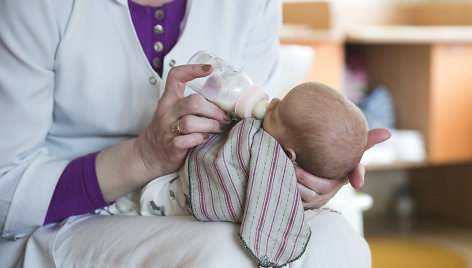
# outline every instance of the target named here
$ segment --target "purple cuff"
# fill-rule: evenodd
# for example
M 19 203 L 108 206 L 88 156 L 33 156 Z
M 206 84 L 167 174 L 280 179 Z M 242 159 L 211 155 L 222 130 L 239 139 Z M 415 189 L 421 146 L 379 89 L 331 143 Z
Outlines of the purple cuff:
M 44 224 L 60 221 L 70 216 L 84 214 L 105 206 L 109 205 L 104 199 L 97 178 L 95 167 L 95 161 L 96 157 L 99 152 L 95 152 L 85 156 L 72 160 L 66 167 L 60 177 L 57 184 L 50 203 L 48 209 Z

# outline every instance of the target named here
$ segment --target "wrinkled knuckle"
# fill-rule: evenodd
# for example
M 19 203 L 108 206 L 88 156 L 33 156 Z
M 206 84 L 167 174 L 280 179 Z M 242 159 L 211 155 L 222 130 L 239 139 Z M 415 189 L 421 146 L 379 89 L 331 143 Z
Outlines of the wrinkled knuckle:
M 198 110 L 201 105 L 201 96 L 200 96 L 197 94 L 193 94 L 188 96 L 187 108 L 190 112 L 194 113 Z
M 305 177 L 300 173 L 299 169 L 296 168 L 295 170 L 297 181 L 302 184 L 305 184 Z
M 170 140 L 172 141 L 170 142 L 172 147 L 174 148 L 178 148 L 179 143 L 177 139 L 173 138 L 175 139 Z
M 310 191 L 310 193 L 304 198 L 307 203 L 312 203 L 316 201 L 317 199 L 317 195 L 314 191 Z
M 214 133 L 215 132 L 221 132 L 222 130 L 219 122 L 217 121 L 213 121 L 212 125 Z
M 174 78 L 175 74 L 176 76 L 177 71 L 177 67 L 173 67 L 169 70 L 168 74 L 168 78 L 166 79 L 170 79 Z
M 330 194 L 332 190 L 327 188 L 323 188 L 319 190 L 318 189 L 318 194 L 321 195 L 325 195 Z
M 181 131 L 185 131 L 187 132 L 192 128 L 192 124 L 191 120 L 188 119 L 188 118 L 184 118 L 180 120 L 180 129 Z
M 192 102 L 199 104 L 203 98 L 201 95 L 197 94 L 192 94 L 188 96 L 189 100 Z
M 295 173 L 296 177 L 298 182 L 302 183 L 306 181 L 306 177 L 305 174 L 304 174 L 302 169 L 296 165 L 294 165 Z
M 198 144 L 202 143 L 204 139 L 203 138 L 203 137 L 199 135 L 195 135 L 194 137 L 193 135 L 190 142 L 193 144 Z

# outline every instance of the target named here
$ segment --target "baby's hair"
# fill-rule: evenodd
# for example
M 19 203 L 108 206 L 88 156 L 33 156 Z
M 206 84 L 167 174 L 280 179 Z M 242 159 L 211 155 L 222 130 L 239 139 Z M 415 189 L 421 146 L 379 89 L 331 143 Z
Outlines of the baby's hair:
M 319 177 L 335 179 L 345 178 L 350 171 L 359 163 L 365 149 L 367 138 L 367 128 L 364 116 L 358 107 L 339 92 L 321 83 L 313 82 L 307 82 L 297 86 L 289 92 L 285 98 L 292 98 L 297 101 L 295 107 L 291 106 L 293 112 L 283 114 L 287 127 L 289 140 L 286 144 L 294 149 L 296 153 L 296 162 L 307 171 Z

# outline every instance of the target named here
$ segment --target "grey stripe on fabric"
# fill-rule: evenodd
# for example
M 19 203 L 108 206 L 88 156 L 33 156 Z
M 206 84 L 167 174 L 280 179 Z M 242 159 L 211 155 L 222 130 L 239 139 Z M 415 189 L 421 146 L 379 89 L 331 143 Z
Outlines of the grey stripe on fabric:
M 236 124 L 229 132 L 212 136 L 206 143 L 198 146 L 191 152 L 189 163 L 190 196 L 193 214 L 198 221 L 218 221 L 241 222 L 239 235 L 243 244 L 257 260 L 259 266 L 272 267 L 282 266 L 297 259 L 302 255 L 309 240 L 311 232 L 304 218 L 304 211 L 297 188 L 294 167 L 277 141 L 262 129 L 261 121 L 254 119 L 244 119 Z

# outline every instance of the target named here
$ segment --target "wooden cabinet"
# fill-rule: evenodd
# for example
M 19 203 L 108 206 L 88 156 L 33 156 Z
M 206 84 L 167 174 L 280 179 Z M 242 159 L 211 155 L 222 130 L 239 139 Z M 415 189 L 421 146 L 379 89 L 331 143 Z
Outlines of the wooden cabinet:
M 330 40 L 317 41 L 298 39 L 282 39 L 280 44 L 293 45 L 299 45 L 311 47 L 315 52 L 314 58 L 315 58 L 314 62 L 305 80 L 308 81 L 316 81 L 324 83 L 335 89 L 342 90 L 344 63 L 344 43 L 340 41 Z
M 381 84 L 386 86 L 391 91 L 394 101 L 398 129 L 417 129 L 423 136 L 428 156 L 428 163 L 439 164 L 472 161 L 472 43 L 436 42 L 409 43 L 405 42 L 392 43 L 388 42 L 344 42 L 333 40 L 311 40 L 307 38 L 282 38 L 280 43 L 303 45 L 312 47 L 315 51 L 315 61 L 306 80 L 319 81 L 327 84 L 336 89 L 342 89 L 343 84 L 345 47 L 347 52 L 354 51 L 362 55 L 365 61 L 369 80 L 369 89 Z
M 310 71 L 306 79 L 308 81 L 318 81 L 326 84 L 336 89 L 342 90 L 344 63 L 344 37 L 338 32 L 332 31 L 333 25 L 332 8 L 330 2 L 324 1 L 285 1 L 283 7 L 283 19 L 284 25 L 281 36 L 280 41 L 282 45 L 299 45 L 311 47 L 315 51 L 314 62 Z
M 398 128 L 418 130 L 424 138 L 428 158 L 426 164 L 404 163 L 374 167 L 374 169 L 404 168 L 415 199 L 417 215 L 427 218 L 434 218 L 457 223 L 468 224 L 472 223 L 470 211 L 472 207 L 472 199 L 470 193 L 472 173 L 472 3 L 466 3 L 459 5 L 398 5 L 378 6 L 371 3 L 364 5 L 347 1 L 333 9 L 332 1 L 290 1 L 286 0 L 284 4 L 284 23 L 305 24 L 293 31 L 282 33 L 281 43 L 306 45 L 315 49 L 315 61 L 307 80 L 315 80 L 323 82 L 335 88 L 342 88 L 344 72 L 344 59 L 347 53 L 360 53 L 365 59 L 370 88 L 382 84 L 388 87 L 394 100 Z
M 411 169 L 408 174 L 410 187 L 414 197 L 415 203 L 415 211 L 418 217 L 430 220 L 437 220 L 446 223 L 451 223 L 468 227 L 472 226 L 472 196 L 470 192 L 472 188 L 472 163 L 461 163 L 463 164 L 445 165 L 437 165 Z
M 472 44 L 435 44 L 430 47 L 430 105 L 429 116 L 430 126 L 428 130 L 429 140 L 429 157 L 433 163 L 456 162 L 468 161 L 472 160 Z
M 398 128 L 418 130 L 422 134 L 426 146 L 428 161 L 433 164 L 472 162 L 472 16 L 472 4 L 458 5 L 379 6 L 366 10 L 366 6 L 359 6 L 346 4 L 335 7 L 331 1 L 283 1 L 284 25 L 299 25 L 291 30 L 282 32 L 281 44 L 294 44 L 310 46 L 315 50 L 315 60 L 307 79 L 319 81 L 338 89 L 343 88 L 345 48 L 348 54 L 351 49 L 360 52 L 366 60 L 370 88 L 380 84 L 387 86 L 393 95 Z M 433 25 L 450 25 L 448 27 Z M 401 24 L 411 26 L 397 26 Z
M 427 165 L 410 168 L 408 164 L 402 167 L 408 168 L 406 173 L 415 202 L 415 212 L 417 217 L 457 224 L 470 225 L 472 221 L 469 211 L 472 206 L 470 191 L 472 168 L 472 41 L 459 42 L 443 41 L 435 39 L 417 41 L 400 39 L 387 41 L 382 39 L 371 40 L 359 39 L 346 45 L 348 51 L 356 51 L 365 57 L 370 88 L 379 84 L 387 85 L 392 94 L 396 112 L 398 128 L 419 130 L 424 139 L 427 152 Z
M 348 51 L 355 51 L 363 56 L 366 62 L 366 66 L 369 79 L 370 88 L 380 84 L 387 86 L 393 96 L 396 113 L 398 128 L 418 130 L 423 135 L 428 155 L 428 161 L 434 164 L 461 162 L 472 160 L 472 44 L 442 43 L 433 42 L 418 44 L 377 44 L 367 43 L 347 45 Z

